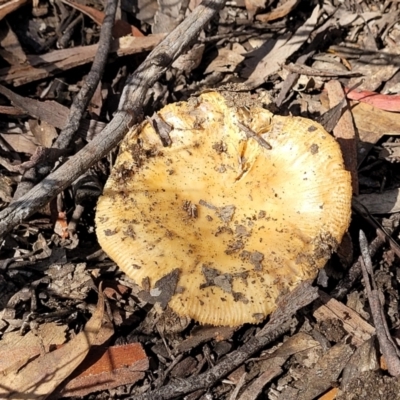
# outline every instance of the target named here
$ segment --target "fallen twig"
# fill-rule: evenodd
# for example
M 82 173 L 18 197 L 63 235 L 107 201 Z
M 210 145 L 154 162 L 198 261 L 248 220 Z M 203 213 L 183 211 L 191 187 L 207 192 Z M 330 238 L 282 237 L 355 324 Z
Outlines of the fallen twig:
M 297 64 L 293 63 L 290 63 L 286 65 L 282 65 L 282 67 L 292 73 L 294 73 L 308 76 L 335 77 L 358 77 L 363 75 L 359 72 L 353 71 L 327 70 L 322 70 L 310 67 L 306 65 Z
M 391 232 L 389 228 L 383 228 L 378 222 L 359 201 L 353 198 L 352 204 L 353 210 L 357 212 L 361 216 L 376 230 L 377 237 L 368 245 L 368 250 L 372 258 L 376 253 L 387 241 L 390 245 L 392 250 L 400 257 L 400 250 L 399 245 L 395 242 L 391 236 Z M 362 260 L 362 256 L 360 256 L 356 262 L 351 266 L 346 275 L 338 284 L 331 294 L 333 297 L 339 300 L 344 298 L 344 297 L 352 287 L 357 279 L 361 276 L 362 270 L 361 266 Z
M 127 82 L 121 97 L 118 111 L 106 128 L 81 150 L 58 169 L 52 173 L 27 193 L 0 213 L 0 237 L 38 210 L 68 186 L 95 163 L 105 155 L 122 140 L 129 128 L 143 120 L 143 108 L 147 90 L 155 83 L 178 56 L 183 53 L 205 25 L 218 11 L 224 4 L 224 0 L 205 0 L 176 28 L 154 49 Z
M 362 256 L 362 261 L 361 263 L 364 282 L 371 310 L 371 314 L 375 325 L 376 333 L 379 343 L 381 352 L 385 359 L 389 373 L 393 376 L 400 376 L 400 354 L 399 350 L 393 341 L 390 335 L 386 320 L 383 314 L 383 308 L 380 300 L 379 291 L 376 286 L 373 275 L 372 261 L 369 253 L 367 240 L 363 231 L 360 229 L 360 248 Z
M 112 41 L 112 33 L 118 1 L 113 0 L 106 3 L 105 16 L 101 29 L 98 47 L 95 57 L 90 70 L 80 90 L 74 98 L 69 113 L 66 125 L 61 131 L 58 137 L 52 147 L 59 149 L 67 149 L 74 135 L 78 129 L 82 118 L 103 74 L 110 50 Z M 15 201 L 30 190 L 39 181 L 49 174 L 53 166 L 52 163 L 39 163 L 25 172 L 22 178 L 21 183 L 17 188 L 14 197 Z
M 105 15 L 100 34 L 98 49 L 89 73 L 84 81 L 80 90 L 73 100 L 68 118 L 67 123 L 60 133 L 53 146 L 54 148 L 64 149 L 68 148 L 73 136 L 78 129 L 82 117 L 101 79 L 107 61 L 111 46 L 112 40 L 112 33 L 118 1 L 114 0 L 106 2 Z
M 355 283 L 357 279 L 361 276 L 361 267 L 362 257 L 360 256 L 355 263 L 351 266 L 346 275 L 338 284 L 331 294 L 332 297 L 340 300 L 344 298 Z M 386 241 L 384 237 L 378 234 L 375 238 L 370 244 L 368 248 L 371 256 L 374 256 L 380 248 L 384 245 Z
M 157 390 L 135 397 L 135 400 L 167 400 L 202 389 L 210 387 L 223 377 L 238 367 L 253 355 L 261 350 L 268 344 L 290 329 L 291 320 L 296 311 L 314 301 L 318 296 L 318 292 L 317 288 L 312 287 L 309 282 L 304 282 L 293 291 L 282 298 L 277 310 L 271 315 L 271 319 L 257 335 L 253 337 L 240 348 L 227 355 L 222 361 L 212 368 L 202 374 L 183 380 L 177 382 L 173 382 Z

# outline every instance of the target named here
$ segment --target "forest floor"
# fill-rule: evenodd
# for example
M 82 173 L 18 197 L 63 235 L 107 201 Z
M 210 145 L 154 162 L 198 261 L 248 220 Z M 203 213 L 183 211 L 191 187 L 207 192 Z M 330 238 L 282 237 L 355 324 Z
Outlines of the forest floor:
M 35 2 L 16 0 L 0 4 L 0 241 L 0 399 L 120 399 L 321 400 L 400 399 L 399 231 L 400 209 L 400 82 L 400 5 L 399 1 L 347 0 L 238 0 L 176 1 L 164 0 L 108 1 L 106 7 L 98 0 Z M 319 123 L 338 141 L 352 184 L 351 222 L 340 243 L 327 243 L 328 250 L 335 250 L 324 266 L 289 293 L 284 290 L 273 301 L 272 313 L 257 324 L 247 322 L 228 326 L 202 324 L 172 310 L 167 303 L 179 293 L 180 281 L 129 278 L 100 246 L 96 233 L 96 205 L 118 156 L 119 144 L 130 128 L 147 120 L 161 137 L 162 144 L 169 153 L 171 127 L 154 114 L 170 103 L 190 101 L 213 90 L 222 94 L 230 107 L 244 114 L 255 106 L 286 118 L 302 117 Z M 210 268 L 204 285 L 232 294 L 231 276 Z M 321 168 L 334 199 L 339 180 L 325 164 Z M 189 202 L 183 206 L 189 216 L 197 219 L 197 207 Z M 252 264 L 269 268 L 263 254 Z M 212 212 L 222 211 L 200 199 Z M 293 183 L 294 199 L 302 190 Z M 242 126 L 249 139 L 256 133 Z M 106 235 L 113 236 L 112 220 Z M 126 236 L 136 236 L 128 226 Z M 226 152 L 222 142 L 217 154 Z M 259 146 L 269 146 L 258 137 Z M 141 164 L 140 153 L 134 161 Z

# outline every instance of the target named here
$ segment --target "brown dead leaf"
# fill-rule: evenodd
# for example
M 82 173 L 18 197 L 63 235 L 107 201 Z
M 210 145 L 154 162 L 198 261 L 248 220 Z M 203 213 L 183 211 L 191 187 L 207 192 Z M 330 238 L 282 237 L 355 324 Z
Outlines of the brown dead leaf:
M 364 76 L 364 80 L 360 86 L 360 89 L 368 91 L 374 91 L 378 89 L 383 83 L 387 81 L 398 71 L 400 67 L 397 63 L 393 63 L 381 64 L 374 62 L 376 58 L 368 60 L 363 60 L 359 62 L 352 62 L 352 72 L 360 72 Z M 351 78 L 348 84 L 351 87 L 357 82 L 357 78 Z M 378 57 L 378 54 L 375 56 Z
M 40 324 L 36 332 L 30 331 L 22 336 L 19 331 L 15 331 L 4 334 L 0 343 L 0 372 L 8 369 L 14 364 L 22 360 L 28 360 L 40 354 L 42 348 L 47 352 L 51 351 L 54 346 L 61 345 L 65 342 L 65 337 L 67 326 L 59 324 L 55 322 Z
M 44 102 L 22 96 L 1 85 L 0 86 L 0 93 L 11 101 L 12 104 L 32 116 L 46 122 L 52 126 L 60 129 L 64 128 L 68 115 L 68 108 L 54 101 L 46 101 Z M 52 146 L 43 146 L 47 148 Z M 42 139 L 38 139 L 39 143 Z M 47 138 L 46 143 L 49 141 Z
M 350 104 L 351 110 L 359 135 L 358 160 L 358 164 L 360 164 L 374 145 L 385 135 L 400 135 L 400 119 L 398 114 L 379 109 L 369 104 L 360 102 L 360 103 L 352 101 Z
M 54 232 L 63 239 L 67 239 L 69 237 L 67 216 L 65 212 L 59 210 L 58 214 L 54 227 Z
M 245 53 L 244 47 L 237 43 L 234 43 L 231 49 L 225 47 L 218 50 L 218 54 L 216 58 L 209 64 L 205 71 L 205 74 L 216 72 L 234 72 L 237 66 L 243 61 L 245 57 L 241 55 Z
M 290 337 L 277 349 L 271 352 L 267 351 L 261 354 L 261 356 L 257 361 L 261 375 L 245 390 L 239 400 L 255 400 L 266 383 L 282 372 L 281 368 L 287 361 L 289 357 L 298 354 L 307 354 L 307 356 L 313 360 L 318 360 L 322 352 L 321 345 L 309 335 L 303 332 L 300 332 Z M 291 397 L 283 396 L 282 399 L 291 398 L 295 398 Z M 231 381 L 231 376 L 228 377 Z
M 264 372 L 255 380 L 246 389 L 239 398 L 239 400 L 256 400 L 260 394 L 264 386 L 273 379 L 284 371 L 279 367 L 272 367 L 272 368 Z
M 62 2 L 76 9 L 86 15 L 99 25 L 103 23 L 105 16 L 104 12 L 98 10 L 92 7 L 87 6 L 68 0 L 62 0 Z M 133 36 L 140 37 L 145 36 L 140 30 L 124 21 L 120 20 L 116 20 L 114 24 L 113 31 L 113 38 L 119 38 L 131 34 Z
M 374 370 L 375 371 L 379 369 L 379 363 L 375 343 L 376 339 L 377 338 L 373 337 L 366 341 L 360 346 L 356 350 L 350 359 L 344 370 L 342 375 L 342 379 L 340 387 L 341 392 L 348 393 L 352 391 L 352 385 L 354 384 L 354 380 L 359 378 L 362 373 L 368 371 Z
M 230 339 L 235 331 L 235 329 L 230 327 L 199 326 L 191 330 L 190 336 L 180 343 L 177 347 L 177 349 L 180 353 L 188 351 L 204 342 L 208 341 L 212 339 L 219 341 L 226 340 Z
M 50 148 L 52 145 L 54 139 L 58 136 L 55 127 L 51 125 L 45 121 L 29 120 L 28 123 L 32 133 L 40 145 L 46 148 Z M 42 102 L 43 106 L 47 103 L 43 103 Z M 54 104 L 56 103 L 51 103 Z
M 195 44 L 189 51 L 181 55 L 172 65 L 173 68 L 176 68 L 188 74 L 193 70 L 199 66 L 202 60 L 203 55 L 205 48 L 205 44 Z
M 104 299 L 100 286 L 99 294 L 99 298 L 96 310 L 82 331 L 69 342 L 60 348 L 35 359 L 24 367 L 0 375 L 0 399 L 28 398 L 32 400 L 39 399 L 46 399 L 66 377 L 68 377 L 84 359 L 88 353 L 91 346 L 101 328 L 104 312 Z
M 282 18 L 289 14 L 292 10 L 294 10 L 299 3 L 301 1 L 297 0 L 289 0 L 287 1 L 270 12 L 265 14 L 260 14 L 256 16 L 256 20 L 257 20 L 264 23 Z
M 282 391 L 280 398 L 285 399 L 291 398 L 299 400 L 309 400 L 314 399 L 332 387 L 332 382 L 336 382 L 353 353 L 353 347 L 345 343 L 338 343 L 330 348 L 322 355 L 311 369 L 304 369 L 297 377 L 295 387 L 291 387 L 289 386 Z
M 0 27 L 0 46 L 1 44 L 0 54 L 4 59 L 12 65 L 15 64 L 24 64 L 27 60 L 26 55 L 22 48 L 16 35 L 8 24 L 9 23 L 3 23 Z
M 13 151 L 21 153 L 29 154 L 31 155 L 35 153 L 38 146 L 38 144 L 33 136 L 22 133 L 2 133 L 1 136 L 4 140 L 10 147 Z
M 182 17 L 180 14 L 181 10 L 181 6 L 182 2 L 174 0 L 157 0 L 158 8 L 154 15 L 154 21 L 152 25 L 152 33 L 168 33 L 172 31 L 179 23 Z
M 346 108 L 342 113 L 336 125 L 333 130 L 334 135 L 338 142 L 341 148 L 346 169 L 350 172 L 352 182 L 353 194 L 358 195 L 358 182 L 357 159 L 357 141 L 351 112 Z M 339 81 L 331 80 L 324 86 L 328 92 L 330 103 L 330 107 L 334 107 L 342 102 L 345 98 L 345 94 Z
M 269 76 L 277 72 L 290 56 L 299 49 L 308 38 L 315 27 L 318 19 L 319 11 L 319 6 L 317 5 L 314 9 L 311 15 L 299 29 L 289 39 L 284 37 L 279 38 L 275 43 L 273 47 L 267 54 L 263 54 L 261 60 L 257 57 L 253 57 L 248 64 L 249 68 L 248 69 L 252 68 L 251 65 L 255 65 L 254 69 L 248 75 L 248 79 L 245 83 L 246 87 L 253 89 L 263 84 L 268 77 Z M 256 54 L 261 54 L 261 50 L 260 52 Z
M 257 10 L 264 8 L 266 4 L 266 0 L 244 0 L 245 6 L 247 10 L 249 13 L 249 18 L 252 19 Z
M 381 193 L 374 193 L 362 194 L 357 197 L 357 200 L 363 204 L 368 210 L 372 214 L 387 214 L 396 213 L 400 211 L 400 189 L 395 189 L 391 190 L 386 190 Z

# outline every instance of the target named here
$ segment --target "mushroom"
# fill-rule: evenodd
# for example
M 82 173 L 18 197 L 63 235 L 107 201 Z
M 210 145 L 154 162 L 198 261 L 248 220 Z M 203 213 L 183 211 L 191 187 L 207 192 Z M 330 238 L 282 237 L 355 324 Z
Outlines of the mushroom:
M 277 296 L 293 289 L 301 281 L 314 278 L 341 241 L 350 221 L 351 186 L 349 173 L 345 169 L 338 143 L 318 123 L 305 118 L 275 115 L 259 106 L 237 107 L 228 104 L 222 94 L 210 92 L 190 101 L 166 105 L 151 124 L 147 121 L 129 133 L 121 144 L 119 155 L 97 206 L 96 220 L 98 241 L 104 250 L 131 279 L 151 292 L 162 290 L 157 283 L 171 272 L 178 271 L 176 286 L 168 303 L 174 312 L 206 324 L 225 326 L 236 326 L 246 323 L 258 323 L 275 309 Z

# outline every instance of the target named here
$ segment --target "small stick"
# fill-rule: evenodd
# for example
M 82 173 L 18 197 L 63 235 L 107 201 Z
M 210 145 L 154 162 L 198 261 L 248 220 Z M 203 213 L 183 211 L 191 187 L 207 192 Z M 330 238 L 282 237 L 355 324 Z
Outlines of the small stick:
M 192 392 L 210 387 L 229 373 L 237 368 L 254 354 L 262 350 L 268 344 L 275 340 L 281 335 L 290 329 L 292 318 L 296 311 L 314 301 L 318 296 L 318 292 L 317 288 L 312 287 L 309 282 L 304 282 L 290 293 L 283 297 L 279 303 L 277 309 L 271 316 L 270 320 L 258 334 L 252 338 L 237 350 L 230 353 L 219 363 L 205 372 L 197 376 L 193 376 L 184 380 L 175 381 L 159 389 L 135 397 L 135 400 L 166 400 L 175 398 Z
M 124 88 L 119 105 L 119 109 L 110 123 L 90 142 L 81 150 L 58 169 L 49 175 L 27 193 L 0 212 L 0 237 L 34 213 L 67 187 L 94 164 L 107 154 L 123 139 L 129 128 L 143 120 L 143 109 L 147 91 L 164 73 L 177 57 L 183 53 L 207 23 L 224 5 L 225 0 L 205 0 L 158 45 L 130 78 Z
M 305 65 L 290 63 L 286 65 L 282 65 L 282 67 L 292 73 L 300 74 L 308 76 L 334 77 L 358 77 L 364 75 L 359 72 L 353 71 L 346 71 L 326 70 L 322 70 L 313 68 Z
M 373 275 L 373 270 L 371 257 L 369 253 L 367 240 L 363 231 L 360 229 L 360 246 L 362 257 L 362 263 L 361 263 L 364 282 L 370 306 L 376 332 L 382 354 L 384 357 L 390 374 L 395 377 L 400 375 L 400 364 L 399 351 L 397 347 L 390 336 L 386 320 L 384 316 L 383 308 L 379 296 L 379 291 L 376 286 Z
M 267 142 L 260 136 L 259 136 L 253 131 L 241 122 L 237 122 L 237 126 L 246 134 L 247 138 L 251 138 L 255 140 L 260 146 L 266 148 L 267 150 L 271 150 L 272 148 L 272 146 Z
M 108 57 L 111 46 L 112 38 L 112 30 L 114 23 L 118 0 L 111 0 L 106 2 L 105 17 L 101 29 L 98 48 L 90 70 L 80 90 L 73 100 L 66 123 L 52 147 L 64 150 L 68 148 L 73 137 L 79 127 L 81 120 L 92 97 L 101 79 Z M 13 201 L 17 200 L 23 195 L 33 188 L 35 184 L 49 174 L 53 166 L 53 163 L 40 163 L 29 169 L 25 172 L 22 178 L 21 183 L 16 190 Z

